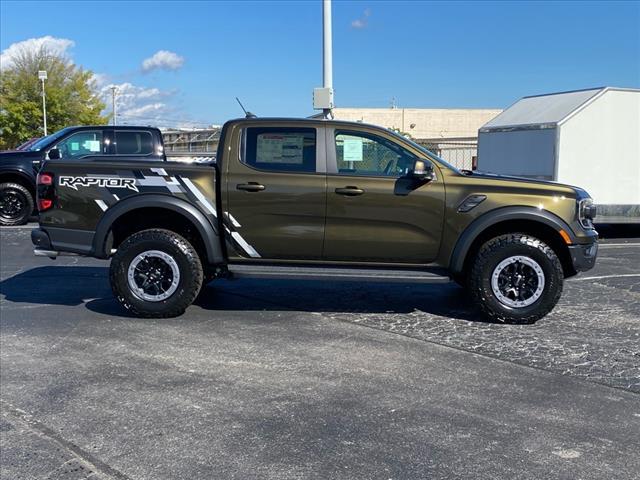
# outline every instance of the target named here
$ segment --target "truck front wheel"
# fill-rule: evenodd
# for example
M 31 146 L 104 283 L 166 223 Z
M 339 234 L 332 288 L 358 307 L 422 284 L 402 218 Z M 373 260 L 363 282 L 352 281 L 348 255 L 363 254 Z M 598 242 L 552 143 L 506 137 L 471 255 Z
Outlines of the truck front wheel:
M 138 232 L 128 237 L 118 248 L 111 262 L 110 271 L 110 281 L 113 292 L 120 303 L 135 315 L 148 318 L 162 318 L 180 316 L 197 296 L 203 281 L 203 270 L 198 254 L 190 243 L 183 237 L 171 231 L 162 229 L 151 229 Z
M 561 264 L 555 252 L 542 241 L 532 236 L 517 233 L 498 236 L 488 241 L 481 247 L 470 271 L 469 284 L 472 297 L 486 316 L 493 320 L 516 324 L 530 324 L 542 318 L 552 310 L 561 296 L 563 281 L 563 272 Z

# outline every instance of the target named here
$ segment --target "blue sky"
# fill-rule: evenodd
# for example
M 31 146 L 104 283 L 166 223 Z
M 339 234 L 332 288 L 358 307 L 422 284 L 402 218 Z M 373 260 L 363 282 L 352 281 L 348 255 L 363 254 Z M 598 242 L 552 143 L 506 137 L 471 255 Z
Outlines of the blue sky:
M 606 85 L 640 87 L 640 2 L 471 2 L 333 1 L 334 79 L 337 106 L 388 107 L 393 96 L 400 107 L 465 108 L 503 108 L 525 95 Z M 122 85 L 121 110 L 131 123 L 152 122 L 161 117 L 173 124 L 221 123 L 241 113 L 233 97 L 240 96 L 247 108 L 262 116 L 275 115 L 305 116 L 311 114 L 311 89 L 321 84 L 321 1 L 255 2 L 184 2 L 162 1 L 126 2 L 16 2 L 3 0 L 0 5 L 0 49 L 6 54 L 14 43 L 47 36 L 76 63 L 96 73 L 103 89 L 110 84 Z M 162 54 L 143 71 L 142 62 L 160 51 L 172 53 Z

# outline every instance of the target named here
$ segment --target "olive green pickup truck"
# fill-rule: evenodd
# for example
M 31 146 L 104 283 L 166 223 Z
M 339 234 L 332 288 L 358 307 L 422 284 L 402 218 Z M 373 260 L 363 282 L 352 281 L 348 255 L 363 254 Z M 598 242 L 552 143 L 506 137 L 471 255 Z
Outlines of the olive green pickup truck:
M 504 322 L 531 323 L 550 312 L 560 297 L 564 279 L 593 267 L 597 253 L 597 234 L 592 225 L 596 210 L 585 190 L 565 185 L 459 170 L 411 141 L 388 130 L 366 124 L 317 119 L 248 118 L 229 121 L 223 126 L 215 165 L 200 165 L 96 156 L 78 161 L 44 162 L 38 177 L 38 203 L 41 225 L 31 233 L 36 255 L 53 257 L 64 254 L 76 254 L 111 260 L 110 279 L 115 296 L 129 311 L 144 317 L 180 316 L 200 292 L 202 285 L 218 278 L 241 277 L 400 282 L 439 282 L 453 280 L 466 287 L 486 317 Z

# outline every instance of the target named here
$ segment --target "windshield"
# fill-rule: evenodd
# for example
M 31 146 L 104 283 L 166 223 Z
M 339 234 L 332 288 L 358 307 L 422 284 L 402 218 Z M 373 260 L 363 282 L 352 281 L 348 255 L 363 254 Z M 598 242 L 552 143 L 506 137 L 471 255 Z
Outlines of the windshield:
M 46 147 L 62 136 L 70 130 L 70 127 L 63 129 L 48 136 L 42 138 L 37 141 L 27 148 L 28 151 L 39 151 Z
M 458 173 L 462 173 L 458 168 L 452 165 L 432 152 L 416 142 L 392 130 L 388 130 L 391 134 L 418 149 L 424 153 L 429 157 L 436 160 L 441 164 L 446 167 Z

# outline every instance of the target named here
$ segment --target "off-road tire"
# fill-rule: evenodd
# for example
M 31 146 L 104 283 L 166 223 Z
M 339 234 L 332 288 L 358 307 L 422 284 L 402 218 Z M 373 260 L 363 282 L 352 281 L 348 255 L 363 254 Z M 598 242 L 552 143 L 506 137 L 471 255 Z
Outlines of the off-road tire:
M 150 229 L 135 233 L 124 240 L 111 260 L 110 271 L 110 281 L 113 292 L 120 304 L 134 315 L 145 318 L 163 318 L 180 316 L 194 300 L 201 289 L 203 278 L 203 268 L 199 257 L 193 246 L 182 236 L 174 232 L 163 229 Z M 179 268 L 180 277 L 177 289 L 173 294 L 164 300 L 155 302 L 145 300 L 136 295 L 130 286 L 128 280 L 128 270 L 131 263 L 138 254 L 151 250 L 158 250 L 171 256 Z
M 561 296 L 564 276 L 561 263 L 556 254 L 550 247 L 540 240 L 532 236 L 520 233 L 516 233 L 498 236 L 486 242 L 480 249 L 469 272 L 468 285 L 471 296 L 484 314 L 490 320 L 513 324 L 532 324 L 546 315 L 553 309 Z M 540 296 L 533 304 L 523 307 L 515 308 L 506 305 L 499 300 L 494 293 L 491 286 L 491 277 L 497 265 L 505 259 L 516 255 L 528 257 L 538 263 L 544 274 L 545 286 Z
M 0 225 L 5 226 L 12 226 L 25 224 L 34 211 L 34 200 L 30 191 L 24 186 L 20 184 L 12 182 L 0 184 L 0 193 L 11 190 L 14 194 L 19 196 L 24 206 L 16 216 L 9 217 L 5 216 L 0 213 Z

